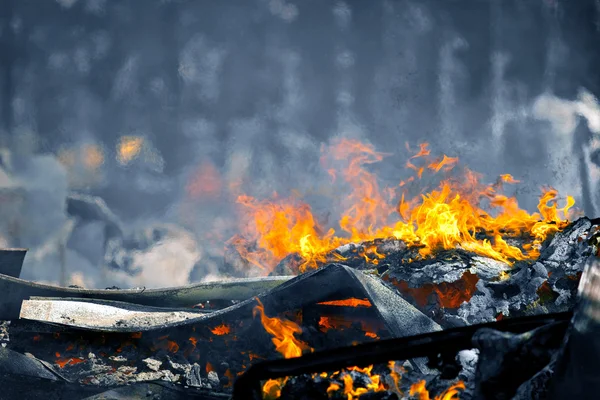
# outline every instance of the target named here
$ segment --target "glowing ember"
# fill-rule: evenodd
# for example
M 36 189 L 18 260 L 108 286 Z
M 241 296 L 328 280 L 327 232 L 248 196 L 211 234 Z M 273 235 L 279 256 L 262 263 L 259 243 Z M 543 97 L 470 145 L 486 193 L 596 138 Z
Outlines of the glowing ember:
M 300 340 L 296 339 L 294 335 L 302 333 L 302 328 L 292 321 L 284 320 L 274 317 L 273 318 L 266 316 L 263 305 L 258 298 L 255 299 L 259 303 L 253 310 L 253 317 L 260 313 L 261 323 L 266 331 L 273 336 L 272 341 L 276 345 L 276 350 L 286 358 L 300 357 L 304 349 L 309 349 L 309 346 Z
M 61 369 L 67 366 L 68 365 L 74 365 L 85 362 L 85 360 L 81 358 L 62 358 L 60 353 L 56 352 L 55 355 L 56 359 L 55 364 L 59 366 Z
M 321 316 L 319 320 L 318 324 L 321 330 L 321 331 L 325 332 L 331 329 L 338 329 L 349 328 L 352 324 L 352 322 L 343 318 L 339 317 L 335 317 Z
M 449 400 L 460 399 L 459 395 L 465 388 L 464 382 L 460 381 L 445 390 L 443 393 L 442 393 L 434 398 L 434 400 Z M 426 383 L 423 379 L 422 381 L 416 383 L 411 386 L 410 391 L 410 396 L 418 396 L 418 400 L 431 400 L 428 390 L 426 388 Z
M 205 368 L 206 372 L 208 373 L 212 371 L 216 371 L 215 370 L 213 366 L 210 362 L 207 362 Z
M 337 306 L 350 307 L 372 307 L 371 302 L 367 299 L 361 299 L 351 298 L 349 299 L 321 302 L 317 304 L 322 305 Z
M 456 165 L 459 159 L 445 156 L 440 159 L 429 159 L 430 151 L 427 144 L 421 144 L 419 151 L 407 161 L 407 167 L 415 171 L 415 175 L 395 188 L 380 188 L 376 176 L 364 169 L 368 165 L 381 161 L 385 155 L 377 152 L 372 146 L 350 140 L 340 140 L 329 147 L 323 149 L 322 163 L 334 180 L 340 178 L 352 188 L 350 195 L 344 196 L 345 210 L 337 224 L 345 235 L 339 236 L 333 228 L 326 230 L 318 224 L 309 205 L 294 197 L 285 199 L 277 196 L 266 202 L 242 195 L 238 198 L 247 219 L 243 235 L 230 242 L 247 261 L 269 273 L 279 261 L 290 254 L 299 254 L 304 261 L 299 268 L 300 272 L 316 267 L 327 261 L 333 250 L 344 244 L 390 238 L 394 238 L 419 248 L 420 257 L 428 257 L 437 249 L 452 249 L 457 247 L 513 265 L 514 261 L 532 259 L 539 255 L 539 247 L 546 238 L 567 225 L 567 213 L 574 204 L 573 197 L 567 197 L 565 207 L 557 208 L 557 191 L 545 188 L 538 204 L 538 212 L 531 214 L 519 208 L 516 198 L 504 196 L 502 185 L 518 183 L 511 175 L 501 175 L 493 185 L 482 185 L 480 176 L 466 169 L 459 178 L 445 177 L 434 191 L 413 197 L 408 196 L 407 184 L 421 178 L 425 171 L 449 173 Z M 522 248 L 509 244 L 505 238 L 525 235 L 530 235 L 530 242 Z M 373 263 L 380 257 L 376 253 Z M 395 193 L 398 188 L 402 189 L 402 193 Z
M 459 307 L 464 302 L 469 301 L 476 290 L 476 285 L 479 279 L 478 276 L 467 271 L 463 275 L 458 281 L 450 283 L 443 282 L 439 284 L 426 284 L 419 288 L 412 288 L 408 286 L 408 283 L 391 280 L 401 293 L 407 295 L 408 298 L 414 299 L 419 306 L 423 307 L 429 304 L 431 295 L 435 293 L 437 297 L 437 302 L 441 307 L 454 309 Z
M 230 333 L 230 328 L 228 325 L 224 324 L 223 324 L 211 329 L 211 331 L 212 333 L 219 336 L 225 335 Z

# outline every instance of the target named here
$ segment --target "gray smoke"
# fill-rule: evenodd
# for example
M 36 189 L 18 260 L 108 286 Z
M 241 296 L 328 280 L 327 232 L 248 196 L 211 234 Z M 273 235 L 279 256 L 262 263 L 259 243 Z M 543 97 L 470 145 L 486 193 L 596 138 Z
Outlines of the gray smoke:
M 577 76 L 588 56 L 557 22 L 566 3 L 547 1 L 505 1 L 455 2 L 403 0 L 374 2 L 350 1 L 235 0 L 213 3 L 179 0 L 135 0 L 116 2 L 101 0 L 62 0 L 49 2 L 10 1 L 11 16 L 2 20 L 3 32 L 10 30 L 14 48 L 10 90 L 0 91 L 1 104 L 11 103 L 5 130 L 10 133 L 7 146 L 19 161 L 5 167 L 8 178 L 24 192 L 16 223 L 20 227 L 17 235 L 3 216 L 2 238 L 10 245 L 31 247 L 22 277 L 57 283 L 64 277 L 72 283 L 89 286 L 166 286 L 215 277 L 224 242 L 237 230 L 236 195 L 243 192 L 259 199 L 299 192 L 320 218 L 335 222 L 348 187 L 331 183 L 329 174 L 320 166 L 320 148 L 337 138 L 355 138 L 374 145 L 379 151 L 394 154 L 369 168 L 382 179 L 382 184 L 396 185 L 412 173 L 404 168 L 407 155 L 405 143 L 429 142 L 434 153 L 461 157 L 461 162 L 493 182 L 498 174 L 509 173 L 524 183 L 513 189 L 522 207 L 535 212 L 541 185 L 551 185 L 581 201 L 580 165 L 573 140 L 577 127 L 586 124 L 592 134 L 598 135 L 600 122 L 595 89 Z M 82 223 L 66 213 L 65 200 L 70 191 L 101 197 L 123 223 L 123 236 L 110 242 L 101 222 Z M 148 246 L 132 245 L 130 239 L 152 227 L 164 227 L 165 235 Z M 595 141 L 583 143 L 592 192 L 598 191 L 598 169 L 588 160 Z M 117 150 L 124 136 L 141 140 L 128 158 Z M 129 249 L 127 255 L 115 250 L 106 262 L 103 248 L 108 241 L 115 249 Z M 128 265 L 129 273 L 99 266 L 108 263 Z

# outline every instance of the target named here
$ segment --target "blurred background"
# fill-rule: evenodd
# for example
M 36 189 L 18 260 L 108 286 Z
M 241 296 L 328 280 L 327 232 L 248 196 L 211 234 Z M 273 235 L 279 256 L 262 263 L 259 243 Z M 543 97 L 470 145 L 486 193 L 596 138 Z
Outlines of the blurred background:
M 460 157 L 462 162 L 492 180 L 507 172 L 523 183 L 514 191 L 522 207 L 535 212 L 541 185 L 550 185 L 574 198 L 588 217 L 600 215 L 600 109 L 596 97 L 600 92 L 600 6 L 597 0 L 378 1 L 268 0 L 1 0 L 0 15 L 0 246 L 30 248 L 21 277 L 50 283 L 91 287 L 168 286 L 218 278 L 225 241 L 236 232 L 235 193 L 246 193 L 259 198 L 296 191 L 303 194 L 321 216 L 337 212 L 327 199 L 343 196 L 319 165 L 321 146 L 338 137 L 357 138 L 393 155 L 373 167 L 382 181 L 397 182 L 407 177 L 405 143 L 429 142 L 434 152 Z

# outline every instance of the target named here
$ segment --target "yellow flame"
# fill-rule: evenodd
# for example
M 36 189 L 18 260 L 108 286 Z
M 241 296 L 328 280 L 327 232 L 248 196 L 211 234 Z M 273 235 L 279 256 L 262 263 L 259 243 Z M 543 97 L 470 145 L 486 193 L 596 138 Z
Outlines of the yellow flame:
M 540 198 L 537 213 L 530 213 L 520 208 L 515 198 L 502 195 L 502 184 L 518 182 L 510 175 L 501 175 L 495 184 L 487 185 L 481 183 L 481 176 L 467 169 L 460 179 L 443 178 L 436 190 L 411 198 L 404 192 L 396 196 L 393 188 L 381 188 L 375 175 L 364 168 L 369 164 L 379 162 L 385 155 L 377 152 L 372 146 L 349 140 L 342 140 L 324 150 L 324 157 L 349 163 L 340 172 L 328 170 L 334 178 L 342 178 L 351 186 L 351 193 L 344 198 L 349 203 L 338 222 L 342 235 L 333 229 L 325 230 L 318 223 L 309 205 L 293 197 L 285 199 L 275 196 L 271 199 L 263 201 L 241 194 L 237 200 L 244 212 L 245 223 L 240 227 L 242 235 L 231 242 L 243 258 L 268 273 L 282 259 L 292 253 L 300 254 L 305 262 L 298 267 L 300 272 L 317 267 L 332 257 L 331 251 L 343 244 L 389 238 L 396 238 L 411 246 L 418 246 L 420 257 L 426 257 L 440 249 L 452 249 L 457 247 L 510 264 L 520 260 L 536 259 L 540 246 L 548 236 L 567 226 L 569 209 L 574 205 L 574 199 L 568 195 L 565 207 L 559 208 L 557 204 L 557 190 L 544 189 Z M 422 144 L 418 153 L 410 158 L 407 164 L 417 175 L 412 181 L 420 178 L 425 170 L 448 172 L 457 165 L 459 159 L 445 156 L 436 160 L 429 160 L 428 144 Z M 528 233 L 531 241 L 521 248 L 506 241 L 506 237 L 516 237 Z M 378 254 L 375 249 L 374 257 L 366 262 L 377 263 Z

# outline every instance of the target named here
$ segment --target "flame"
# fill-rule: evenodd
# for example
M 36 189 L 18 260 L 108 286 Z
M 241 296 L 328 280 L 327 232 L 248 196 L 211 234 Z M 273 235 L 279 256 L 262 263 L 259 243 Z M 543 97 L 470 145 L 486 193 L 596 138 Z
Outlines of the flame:
M 396 367 L 395 362 L 391 361 L 388 366 L 394 387 L 392 388 L 385 384 L 380 375 L 372 374 L 373 365 L 363 368 L 354 366 L 341 371 L 336 371 L 330 374 L 323 372 L 319 374 L 312 374 L 312 378 L 315 379 L 319 377 L 324 379 L 329 378 L 332 380 L 326 391 L 329 397 L 343 388 L 343 393 L 348 400 L 360 399 L 361 396 L 368 393 L 381 392 L 391 390 L 400 395 L 402 395 L 399 385 L 401 378 L 400 372 L 405 372 L 402 367 Z M 263 398 L 271 400 L 278 399 L 281 395 L 281 390 L 288 380 L 288 377 L 284 378 L 268 380 L 263 386 Z M 349 372 L 353 371 L 358 372 L 367 376 L 369 379 L 365 386 L 355 388 L 352 376 Z
M 465 385 L 463 381 L 459 381 L 434 398 L 434 400 L 452 400 L 459 399 L 459 393 L 465 389 Z M 426 388 L 426 380 L 421 380 L 411 386 L 410 391 L 410 396 L 417 396 L 419 400 L 431 400 L 428 390 Z
M 231 387 L 233 384 L 234 379 L 233 375 L 230 370 L 231 369 L 227 369 L 224 374 L 224 376 L 228 378 L 228 383 L 225 385 L 223 386 L 226 388 Z
M 302 333 L 302 328 L 292 321 L 284 320 L 274 317 L 272 318 L 267 316 L 264 311 L 264 306 L 257 297 L 256 300 L 258 305 L 253 308 L 253 317 L 260 313 L 261 323 L 266 331 L 273 336 L 272 341 L 276 347 L 276 350 L 286 358 L 300 357 L 305 349 L 309 349 L 309 345 L 297 339 L 293 335 Z
M 337 306 L 350 307 L 370 307 L 372 306 L 371 302 L 367 299 L 348 298 L 350 299 L 321 302 L 317 304 L 321 305 Z
M 206 372 L 208 373 L 212 371 L 216 371 L 215 370 L 213 366 L 210 362 L 207 362 L 205 368 Z
M 395 361 L 391 361 L 388 363 L 388 367 L 390 371 L 390 376 L 392 380 L 394 387 L 392 388 L 397 394 L 402 395 L 402 392 L 400 388 L 401 375 L 400 372 L 404 372 L 404 369 L 401 367 L 397 368 L 396 365 Z
M 262 302 L 257 298 L 255 298 L 258 304 L 253 310 L 253 317 L 260 313 L 261 322 L 265 330 L 273 336 L 272 341 L 276 345 L 276 350 L 286 358 L 301 357 L 303 350 L 308 349 L 313 350 L 307 344 L 295 338 L 294 334 L 298 334 L 302 333 L 302 328 L 292 321 L 266 316 Z M 287 381 L 287 378 L 274 379 L 268 380 L 263 386 L 263 399 L 278 399 L 281 395 L 281 390 Z M 250 357 L 252 360 L 253 356 L 251 353 Z
M 230 333 L 230 331 L 231 331 L 229 326 L 225 324 L 223 324 L 211 329 L 211 331 L 212 333 L 219 336 L 225 335 Z
M 144 141 L 143 137 L 135 136 L 122 136 L 117 145 L 117 161 L 123 165 L 127 165 L 138 156 L 142 148 Z
M 350 188 L 350 194 L 343 198 L 345 209 L 337 223 L 343 235 L 338 235 L 334 228 L 324 229 L 313 214 L 310 206 L 296 197 L 282 198 L 276 195 L 270 200 L 260 200 L 241 194 L 237 200 L 243 211 L 242 235 L 231 242 L 243 258 L 268 274 L 284 257 L 297 253 L 304 260 L 298 269 L 301 273 L 335 259 L 333 250 L 344 244 L 394 238 L 419 248 L 419 257 L 428 257 L 438 250 L 459 248 L 512 265 L 515 261 L 533 259 L 539 255 L 539 248 L 548 237 L 566 226 L 569 211 L 575 202 L 569 195 L 563 208 L 557 206 L 557 190 L 549 188 L 543 190 L 538 205 L 538 212 L 530 213 L 520 208 L 516 198 L 503 195 L 503 184 L 519 183 L 510 174 L 501 175 L 495 184 L 483 185 L 479 175 L 465 168 L 460 178 L 444 177 L 434 190 L 410 198 L 405 184 L 420 179 L 425 171 L 449 173 L 455 171 L 459 158 L 445 156 L 436 160 L 429 159 L 430 151 L 426 143 L 420 145 L 419 151 L 408 160 L 407 165 L 416 175 L 400 183 L 401 193 L 396 193 L 396 188 L 381 188 L 375 175 L 367 170 L 367 166 L 381 161 L 387 155 L 376 151 L 372 146 L 353 140 L 342 139 L 323 149 L 322 164 L 331 175 L 342 179 Z M 525 235 L 530 235 L 530 244 L 521 248 L 508 243 L 505 238 Z M 377 263 L 365 257 L 368 262 Z

